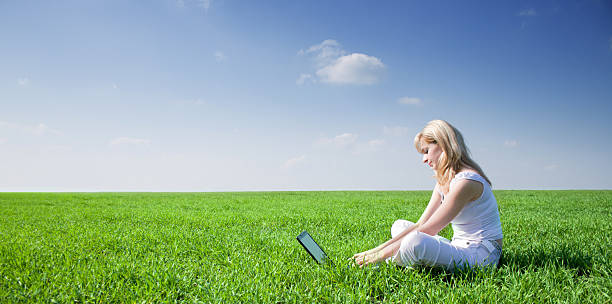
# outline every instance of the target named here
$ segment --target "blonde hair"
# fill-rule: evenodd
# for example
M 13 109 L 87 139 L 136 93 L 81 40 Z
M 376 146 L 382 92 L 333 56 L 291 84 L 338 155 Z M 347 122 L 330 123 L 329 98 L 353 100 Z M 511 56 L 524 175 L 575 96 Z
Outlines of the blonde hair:
M 456 173 L 465 168 L 470 168 L 476 170 L 491 186 L 491 182 L 477 163 L 471 159 L 469 151 L 464 142 L 463 137 L 459 131 L 449 123 L 443 120 L 432 120 L 415 136 L 414 143 L 417 150 L 421 153 L 421 141 L 438 144 L 443 151 L 438 160 L 438 164 L 435 177 L 444 190 L 448 190 L 450 182 L 454 177 Z

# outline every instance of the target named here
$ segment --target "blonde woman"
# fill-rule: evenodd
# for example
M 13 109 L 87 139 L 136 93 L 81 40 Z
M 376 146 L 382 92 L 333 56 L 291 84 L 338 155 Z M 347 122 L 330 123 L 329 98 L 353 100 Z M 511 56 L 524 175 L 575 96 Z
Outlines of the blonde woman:
M 397 220 L 391 227 L 391 239 L 375 248 L 356 254 L 352 257 L 357 265 L 363 266 L 385 260 L 390 261 L 402 266 L 423 266 L 442 267 L 450 270 L 467 267 L 496 266 L 501 255 L 503 237 L 497 203 L 491 189 L 491 183 L 478 164 L 470 158 L 468 150 L 460 132 L 446 121 L 432 120 L 416 136 L 414 142 L 416 149 L 423 154 L 423 162 L 434 170 L 437 183 L 427 206 L 416 224 L 406 220 Z M 437 234 L 451 222 L 454 234 L 451 242 Z

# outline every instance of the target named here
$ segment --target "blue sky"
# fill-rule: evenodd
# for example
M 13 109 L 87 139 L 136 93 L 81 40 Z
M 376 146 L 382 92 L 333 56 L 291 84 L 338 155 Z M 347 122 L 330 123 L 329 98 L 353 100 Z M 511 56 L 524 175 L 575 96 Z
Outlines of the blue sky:
M 446 119 L 462 131 L 476 161 L 483 167 L 497 189 L 611 189 L 610 135 L 612 131 L 612 5 L 605 1 L 428 2 L 424 1 L 0 1 L 0 170 L 0 191 L 182 191 L 431 189 L 436 182 L 412 145 L 413 136 L 431 119 Z

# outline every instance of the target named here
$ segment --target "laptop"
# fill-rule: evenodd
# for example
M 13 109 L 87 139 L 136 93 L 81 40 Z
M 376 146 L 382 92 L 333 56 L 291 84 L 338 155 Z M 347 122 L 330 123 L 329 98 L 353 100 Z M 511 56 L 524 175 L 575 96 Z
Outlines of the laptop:
M 321 247 L 317 243 L 307 231 L 303 231 L 301 234 L 296 237 L 298 241 L 317 263 L 321 264 L 325 264 L 329 263 L 333 265 L 333 264 Z

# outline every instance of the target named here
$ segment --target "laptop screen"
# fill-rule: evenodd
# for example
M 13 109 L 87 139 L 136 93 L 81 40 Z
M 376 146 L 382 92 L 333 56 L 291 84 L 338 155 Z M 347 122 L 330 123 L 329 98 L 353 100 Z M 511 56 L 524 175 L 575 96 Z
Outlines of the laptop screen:
M 301 244 L 318 263 L 325 263 L 327 257 L 325 253 L 314 240 L 308 232 L 304 231 L 296 238 Z

